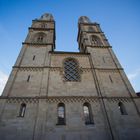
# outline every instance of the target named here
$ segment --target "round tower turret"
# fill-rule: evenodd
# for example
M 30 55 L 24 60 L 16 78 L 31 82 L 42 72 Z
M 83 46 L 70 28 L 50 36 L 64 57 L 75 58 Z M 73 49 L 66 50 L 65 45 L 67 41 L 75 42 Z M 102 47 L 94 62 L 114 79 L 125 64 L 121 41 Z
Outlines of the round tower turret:
M 91 23 L 90 19 L 86 16 L 81 16 L 78 21 L 78 23 Z
M 54 20 L 52 14 L 48 13 L 43 14 L 40 18 L 40 20 L 42 20 L 53 21 Z

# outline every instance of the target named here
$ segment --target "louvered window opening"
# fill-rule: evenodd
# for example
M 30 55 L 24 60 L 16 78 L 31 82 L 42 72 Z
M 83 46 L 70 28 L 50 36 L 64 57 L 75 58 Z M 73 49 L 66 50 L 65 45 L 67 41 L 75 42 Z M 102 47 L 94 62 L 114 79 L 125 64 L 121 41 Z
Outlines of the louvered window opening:
M 78 70 L 78 66 L 77 62 L 73 59 L 69 59 L 65 61 L 64 64 L 64 68 L 65 76 L 64 77 L 66 81 L 79 81 L 80 80 L 80 76 Z

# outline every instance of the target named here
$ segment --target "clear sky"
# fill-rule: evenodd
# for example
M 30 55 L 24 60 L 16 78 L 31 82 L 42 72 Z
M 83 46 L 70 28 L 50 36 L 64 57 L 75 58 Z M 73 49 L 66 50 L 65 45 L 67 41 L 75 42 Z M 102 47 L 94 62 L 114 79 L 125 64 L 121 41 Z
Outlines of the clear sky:
M 87 16 L 94 22 L 100 23 L 102 29 L 106 35 L 109 41 L 112 46 L 114 51 L 123 67 L 135 90 L 136 91 L 140 91 L 140 28 L 140 0 L 0 0 L 0 94 L 9 75 L 19 53 L 23 42 L 28 32 L 28 27 L 31 26 L 32 19 L 38 18 L 44 13 L 52 13 L 56 22 L 56 50 L 63 51 L 78 51 L 77 37 L 77 29 L 78 18 L 81 16 Z

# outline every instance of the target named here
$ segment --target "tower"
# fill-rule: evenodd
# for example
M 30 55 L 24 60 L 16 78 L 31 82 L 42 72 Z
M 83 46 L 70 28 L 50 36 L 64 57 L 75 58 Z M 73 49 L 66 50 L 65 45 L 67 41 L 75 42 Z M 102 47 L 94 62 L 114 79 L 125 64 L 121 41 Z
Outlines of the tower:
M 0 139 L 5 140 L 40 140 L 93 140 L 91 139 L 100 140 L 138 140 L 140 135 L 140 128 L 139 97 L 137 97 L 123 69 L 115 55 L 109 43 L 101 29 L 99 24 L 91 22 L 89 18 L 85 16 L 80 17 L 78 23 L 78 35 L 77 39 L 80 52 L 66 52 L 54 51 L 55 47 L 55 22 L 51 14 L 44 14 L 41 18 L 33 20 L 32 25 L 29 29 L 29 32 L 24 42 L 20 53 L 14 66 L 0 100 Z
M 101 100 L 101 105 L 105 114 L 108 123 L 108 127 L 110 130 L 111 135 L 112 139 L 138 139 L 138 135 L 134 133 L 136 133 L 137 129 L 139 130 L 140 126 L 136 127 L 134 124 L 134 132 L 130 132 L 130 135 L 128 134 L 130 129 L 132 128 L 133 121 L 139 116 L 139 110 L 138 99 L 123 69 L 113 51 L 107 39 L 101 29 L 99 24 L 91 22 L 89 18 L 85 16 L 79 18 L 79 22 L 78 25 L 79 29 L 78 33 L 78 37 L 77 39 L 79 44 L 79 48 L 80 52 L 89 53 L 90 53 L 90 58 L 91 66 L 94 78 L 95 78 L 95 84 L 97 87 L 97 93 Z M 118 107 L 123 117 L 121 118 L 116 114 L 117 108 L 114 106 L 118 105 Z M 122 120 L 124 122 L 130 121 L 129 122 L 126 128 L 122 129 L 122 123 L 121 125 Z M 127 114 L 127 112 L 125 108 L 125 106 L 129 106 L 131 111 Z M 132 116 L 128 119 L 123 116 L 128 115 Z M 132 122 L 129 120 L 132 117 L 134 117 Z M 133 114 L 133 112 L 135 107 L 135 111 L 136 115 Z M 115 126 L 116 128 L 113 127 Z

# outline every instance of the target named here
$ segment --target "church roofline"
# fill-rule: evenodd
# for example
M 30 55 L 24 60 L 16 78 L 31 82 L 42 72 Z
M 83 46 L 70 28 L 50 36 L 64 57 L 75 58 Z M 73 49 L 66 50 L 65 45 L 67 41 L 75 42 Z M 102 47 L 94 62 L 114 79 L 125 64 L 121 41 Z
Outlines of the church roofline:
M 55 54 L 70 54 L 83 55 L 90 55 L 90 53 L 86 53 L 78 52 L 71 52 L 59 51 L 51 51 L 48 53 Z

